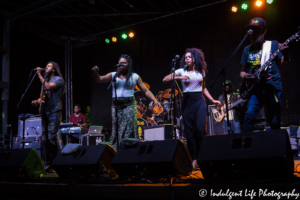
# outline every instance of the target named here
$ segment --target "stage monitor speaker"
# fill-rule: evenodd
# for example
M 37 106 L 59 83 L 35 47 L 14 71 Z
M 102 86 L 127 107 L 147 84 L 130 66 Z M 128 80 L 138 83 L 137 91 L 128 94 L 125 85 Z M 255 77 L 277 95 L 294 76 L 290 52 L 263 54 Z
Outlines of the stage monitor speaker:
M 52 167 L 61 178 L 87 177 L 88 178 L 94 177 L 104 169 L 109 169 L 113 158 L 116 153 L 112 146 L 108 145 L 100 144 L 101 145 L 83 146 L 79 146 L 77 150 L 73 153 L 69 154 L 65 154 L 59 153 L 52 163 Z
M 192 170 L 192 164 L 191 158 L 184 143 L 179 139 L 174 140 L 154 141 L 142 142 L 138 142 L 132 146 L 121 144 L 119 149 L 117 153 L 112 162 L 112 168 L 116 171 L 119 176 L 135 176 L 139 175 L 144 176 L 151 176 L 158 177 L 170 175 L 188 175 Z
M 271 130 L 273 131 L 259 132 L 254 132 L 234 134 L 225 135 L 205 136 L 203 139 L 200 149 L 198 159 L 198 164 L 205 179 L 252 179 L 275 178 L 279 178 L 292 177 L 294 170 L 294 164 L 289 137 L 286 130 Z
M 143 127 L 144 135 L 144 141 L 164 140 L 169 139 L 173 139 L 173 132 L 172 125 L 170 124 L 167 124 L 163 125 L 159 125 L 147 127 Z
M 38 178 L 42 176 L 45 172 L 44 165 L 36 150 L 32 148 L 28 149 L 0 149 L 0 177 L 12 177 L 21 176 L 25 175 L 25 176 Z

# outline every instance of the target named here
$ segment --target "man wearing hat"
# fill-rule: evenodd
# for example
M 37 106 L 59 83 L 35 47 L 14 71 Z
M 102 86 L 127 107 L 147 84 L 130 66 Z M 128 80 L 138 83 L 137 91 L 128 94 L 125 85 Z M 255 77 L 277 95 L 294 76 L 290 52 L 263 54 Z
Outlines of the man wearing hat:
M 242 67 L 240 75 L 244 80 L 250 80 L 254 78 L 251 74 L 262 65 L 279 49 L 282 51 L 273 59 L 267 71 L 267 76 L 262 77 L 262 82 L 252 94 L 248 101 L 248 107 L 244 121 L 243 132 L 252 132 L 255 119 L 260 109 L 265 105 L 266 114 L 270 114 L 266 118 L 272 129 L 280 129 L 281 102 L 282 94 L 282 87 L 281 78 L 278 67 L 280 65 L 285 68 L 289 65 L 289 53 L 287 44 L 281 44 L 277 41 L 264 41 L 264 38 L 267 32 L 267 23 L 261 18 L 253 18 L 247 26 L 250 29 L 254 31 L 250 36 L 250 40 L 252 44 L 248 46 L 244 49 L 241 61 Z
M 229 110 L 228 110 L 230 129 L 230 133 L 241 133 L 240 123 L 241 117 L 241 104 L 240 104 Z M 228 105 L 229 105 L 237 101 L 239 98 L 237 93 L 233 93 L 233 86 L 230 80 L 226 80 L 225 85 L 225 87 L 227 95 L 227 101 Z M 227 119 L 225 116 L 223 119 L 223 127 L 224 133 L 228 133 L 227 124 Z M 223 106 L 225 103 L 225 101 L 224 94 L 223 94 L 219 96 L 219 101 L 223 103 L 222 104 Z M 219 109 L 218 106 L 217 109 Z

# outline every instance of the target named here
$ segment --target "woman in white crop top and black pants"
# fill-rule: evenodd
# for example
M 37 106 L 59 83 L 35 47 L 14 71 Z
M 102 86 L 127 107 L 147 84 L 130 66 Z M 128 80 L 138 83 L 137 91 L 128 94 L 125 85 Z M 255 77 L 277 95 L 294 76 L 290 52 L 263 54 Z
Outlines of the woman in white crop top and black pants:
M 203 94 L 213 103 L 217 105 L 222 104 L 218 101 L 213 99 L 206 87 L 205 80 L 205 73 L 207 70 L 205 59 L 202 50 L 195 48 L 188 48 L 185 53 L 181 60 L 180 67 L 182 68 L 175 71 L 175 80 L 181 80 L 183 89 L 182 109 L 182 113 L 183 121 L 187 139 L 187 147 L 193 161 L 192 165 L 194 169 L 199 169 L 197 163 L 197 159 L 200 148 L 200 145 L 202 141 L 202 137 L 206 134 L 206 104 L 204 99 Z M 163 82 L 170 82 L 172 79 L 172 74 L 168 74 L 163 80 Z
M 136 84 L 142 92 L 144 92 L 147 97 L 160 107 L 160 105 L 156 99 L 153 95 L 150 90 L 146 88 L 138 74 L 132 72 L 132 59 L 127 55 L 122 55 L 119 59 L 120 71 L 120 75 L 116 78 L 116 82 L 118 105 L 118 137 L 119 144 L 122 139 L 131 138 L 138 138 L 136 133 L 137 127 L 137 109 L 136 102 L 134 96 L 134 89 Z M 111 144 L 117 151 L 117 138 L 115 132 L 116 132 L 115 101 L 115 89 L 113 84 L 112 97 L 112 129 Z M 98 75 L 99 67 L 95 65 L 92 69 L 94 78 L 97 83 L 106 83 L 110 82 L 112 78 L 115 74 L 115 72 L 111 72 L 103 76 Z

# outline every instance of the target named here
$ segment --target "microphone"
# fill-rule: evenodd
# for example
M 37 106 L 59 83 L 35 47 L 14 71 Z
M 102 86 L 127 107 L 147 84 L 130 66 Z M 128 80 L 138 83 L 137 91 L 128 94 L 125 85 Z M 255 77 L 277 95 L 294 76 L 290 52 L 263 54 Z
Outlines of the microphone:
M 253 32 L 252 28 L 251 30 L 250 28 L 247 32 L 248 35 L 251 35 Z
M 179 58 L 181 56 L 178 55 L 176 55 L 174 59 L 171 61 L 176 62 Z
M 123 64 L 117 64 L 115 65 L 114 66 L 115 70 L 116 69 L 122 66 L 126 66 Z
M 45 71 L 45 68 L 41 68 L 42 71 Z M 32 70 L 36 71 L 36 67 L 35 69 Z

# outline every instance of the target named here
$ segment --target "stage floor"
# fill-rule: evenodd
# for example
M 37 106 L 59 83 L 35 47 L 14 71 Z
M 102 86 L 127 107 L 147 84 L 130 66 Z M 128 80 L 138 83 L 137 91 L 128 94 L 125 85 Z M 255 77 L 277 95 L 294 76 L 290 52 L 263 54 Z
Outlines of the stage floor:
M 190 176 L 178 177 L 173 179 L 167 178 L 164 180 L 151 179 L 127 180 L 116 180 L 106 182 L 102 180 L 92 180 L 82 179 L 64 180 L 60 179 L 56 173 L 46 173 L 42 179 L 36 180 L 20 179 L 0 181 L 0 190 L 1 200 L 8 199 L 14 200 L 21 199 L 39 200 L 44 199 L 85 199 L 163 199 L 250 199 L 248 200 L 265 198 L 270 199 L 288 199 L 286 195 L 290 195 L 289 199 L 300 199 L 300 175 L 296 172 L 300 170 L 300 158 L 294 159 L 295 167 L 295 176 L 290 179 L 277 179 L 274 173 L 274 179 L 268 180 L 242 180 L 220 181 L 212 181 L 203 179 L 201 170 L 193 171 Z

